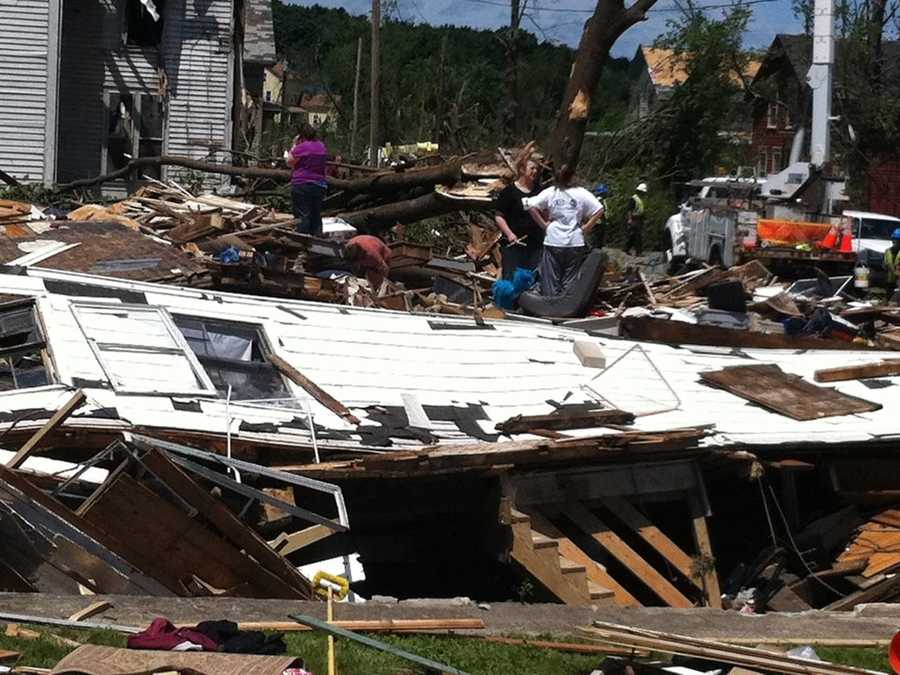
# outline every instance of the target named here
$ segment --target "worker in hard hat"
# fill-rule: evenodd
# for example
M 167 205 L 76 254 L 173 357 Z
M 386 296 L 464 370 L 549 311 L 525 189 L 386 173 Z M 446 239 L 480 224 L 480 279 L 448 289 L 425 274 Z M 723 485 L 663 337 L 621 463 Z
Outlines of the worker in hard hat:
M 603 213 L 597 226 L 593 231 L 592 243 L 594 248 L 603 248 L 606 244 L 607 214 L 608 210 L 606 200 L 610 194 L 610 189 L 607 183 L 601 183 L 596 184 L 592 191 L 599 201 L 603 209 Z
M 891 247 L 886 250 L 884 254 L 884 266 L 886 274 L 886 282 L 888 287 L 892 289 L 896 288 L 898 276 L 900 276 L 900 268 L 897 267 L 900 262 L 900 228 L 896 228 L 891 235 Z
M 641 255 L 643 251 L 643 236 L 645 207 L 644 200 L 648 191 L 647 183 L 641 181 L 636 187 L 634 192 L 629 201 L 627 209 L 627 227 L 628 235 L 625 250 L 629 252 L 633 251 L 635 255 Z

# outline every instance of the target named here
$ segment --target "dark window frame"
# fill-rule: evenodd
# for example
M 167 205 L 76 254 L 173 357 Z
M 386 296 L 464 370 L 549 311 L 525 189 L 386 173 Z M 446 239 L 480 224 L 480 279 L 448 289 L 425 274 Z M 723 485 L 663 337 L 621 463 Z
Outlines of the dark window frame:
M 9 389 L 0 384 L 0 393 L 19 391 L 52 385 L 55 381 L 49 357 L 46 335 L 34 299 L 28 298 L 0 303 L 0 365 L 0 370 L 8 367 L 9 377 L 13 386 Z M 20 386 L 16 371 L 24 373 L 24 369 L 18 368 L 12 359 L 16 357 L 27 357 L 33 354 L 40 363 L 39 369 L 43 371 L 43 382 L 26 386 Z M 8 331 L 11 315 L 19 312 L 30 317 L 31 328 L 26 332 Z M 21 335 L 25 335 L 25 342 L 9 346 L 4 345 L 8 336 Z M 5 376 L 4 372 L 0 377 L 0 382 Z
M 192 316 L 184 314 L 172 313 L 171 315 L 176 328 L 181 332 L 195 357 L 215 385 L 217 378 L 213 378 L 210 370 L 226 370 L 246 374 L 264 374 L 272 376 L 273 381 L 281 383 L 280 391 L 273 391 L 269 398 L 293 398 L 294 394 L 291 388 L 291 383 L 271 361 L 273 352 L 263 324 L 235 320 Z M 247 361 L 199 353 L 195 351 L 191 340 L 183 331 L 182 322 L 196 322 L 202 324 L 204 332 L 209 333 L 205 325 L 228 327 L 254 333 L 253 349 L 259 351 L 259 360 Z M 232 390 L 232 398 L 238 403 L 241 399 Z M 216 386 L 220 396 L 224 397 L 226 393 Z M 285 400 L 285 405 L 290 404 Z
M 126 165 L 127 161 L 117 164 L 111 154 L 111 147 L 114 141 L 124 141 L 124 150 L 133 158 L 164 155 L 168 113 L 165 98 L 155 93 L 121 91 L 108 89 L 103 92 L 105 119 L 101 158 L 101 173 L 106 174 Z M 159 113 L 159 133 L 146 134 L 142 133 L 152 115 L 157 109 Z M 162 168 L 146 167 L 141 172 L 158 179 L 162 178 Z M 119 118 L 119 108 L 124 102 L 127 115 L 121 117 L 121 125 L 112 126 Z M 153 153 L 145 150 L 150 144 L 154 147 Z M 144 111 L 153 111 L 145 118 Z

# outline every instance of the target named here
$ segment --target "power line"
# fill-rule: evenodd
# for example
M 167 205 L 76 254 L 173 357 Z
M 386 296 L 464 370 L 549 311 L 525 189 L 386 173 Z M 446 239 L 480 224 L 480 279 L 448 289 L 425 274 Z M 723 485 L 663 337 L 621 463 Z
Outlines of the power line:
M 700 11 L 712 9 L 725 9 L 735 7 L 775 2 L 778 0 L 744 0 L 732 3 L 724 3 L 704 5 L 695 5 L 694 9 Z M 593 14 L 595 10 L 589 9 L 568 8 L 562 7 L 534 7 L 533 11 L 540 12 L 571 13 L 589 15 Z M 508 8 L 509 4 L 500 0 L 465 0 L 466 2 L 491 6 Z M 679 12 L 684 11 L 678 7 L 653 7 L 648 11 L 653 12 Z

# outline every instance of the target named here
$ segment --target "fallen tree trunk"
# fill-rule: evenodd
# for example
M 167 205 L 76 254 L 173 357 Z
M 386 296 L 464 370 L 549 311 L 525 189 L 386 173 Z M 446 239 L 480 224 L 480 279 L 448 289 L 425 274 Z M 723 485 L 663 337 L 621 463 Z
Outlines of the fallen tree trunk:
M 575 169 L 579 159 L 585 131 L 590 115 L 594 95 L 611 48 L 619 37 L 631 26 L 646 19 L 646 12 L 655 4 L 656 0 L 637 0 L 627 9 L 622 0 L 598 0 L 593 14 L 586 22 L 566 89 L 559 111 L 551 148 L 551 162 L 558 168 L 565 164 Z
M 339 216 L 351 225 L 361 231 L 375 233 L 392 227 L 398 224 L 405 224 L 432 217 L 443 215 L 461 209 L 458 203 L 440 199 L 435 193 L 430 192 L 425 195 L 404 201 L 392 203 L 352 212 L 340 213 Z
M 416 187 L 431 187 L 438 184 L 454 184 L 461 179 L 462 159 L 455 159 L 440 165 L 401 172 L 383 172 L 356 179 L 327 178 L 330 188 L 351 193 L 387 194 Z M 57 186 L 56 190 L 63 191 L 89 187 L 128 176 L 132 172 L 151 167 L 159 167 L 164 165 L 177 166 L 209 173 L 286 181 L 290 180 L 291 171 L 287 169 L 235 166 L 176 156 L 134 158 L 123 168 L 108 174 L 86 179 L 81 179 Z

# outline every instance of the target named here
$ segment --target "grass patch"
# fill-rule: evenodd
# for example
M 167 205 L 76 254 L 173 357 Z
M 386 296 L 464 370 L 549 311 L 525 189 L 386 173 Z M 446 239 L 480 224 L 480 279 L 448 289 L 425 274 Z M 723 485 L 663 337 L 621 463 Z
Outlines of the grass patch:
M 22 655 L 19 664 L 33 667 L 52 668 L 60 660 L 75 648 L 63 645 L 55 641 L 49 636 L 54 635 L 78 642 L 117 647 L 125 647 L 126 637 L 113 631 L 95 630 L 49 629 L 43 626 L 26 626 L 21 627 L 37 631 L 44 635 L 39 639 L 29 639 L 10 637 L 0 633 L 0 649 L 19 651 Z
M 845 665 L 858 667 L 888 673 L 892 672 L 889 664 L 887 647 L 881 648 L 849 648 L 818 646 L 813 647 L 821 659 Z
M 582 675 L 598 668 L 604 655 L 583 655 L 525 646 L 514 646 L 491 643 L 475 638 L 427 635 L 376 635 L 376 639 L 413 653 L 460 669 L 475 675 L 519 675 L 525 673 L 545 675 Z M 346 640 L 336 639 L 338 673 L 347 674 L 395 675 L 399 672 L 420 672 L 417 666 L 401 659 Z M 317 674 L 327 672 L 326 636 L 312 633 L 292 633 L 286 635 L 289 652 L 305 659 L 308 668 Z

